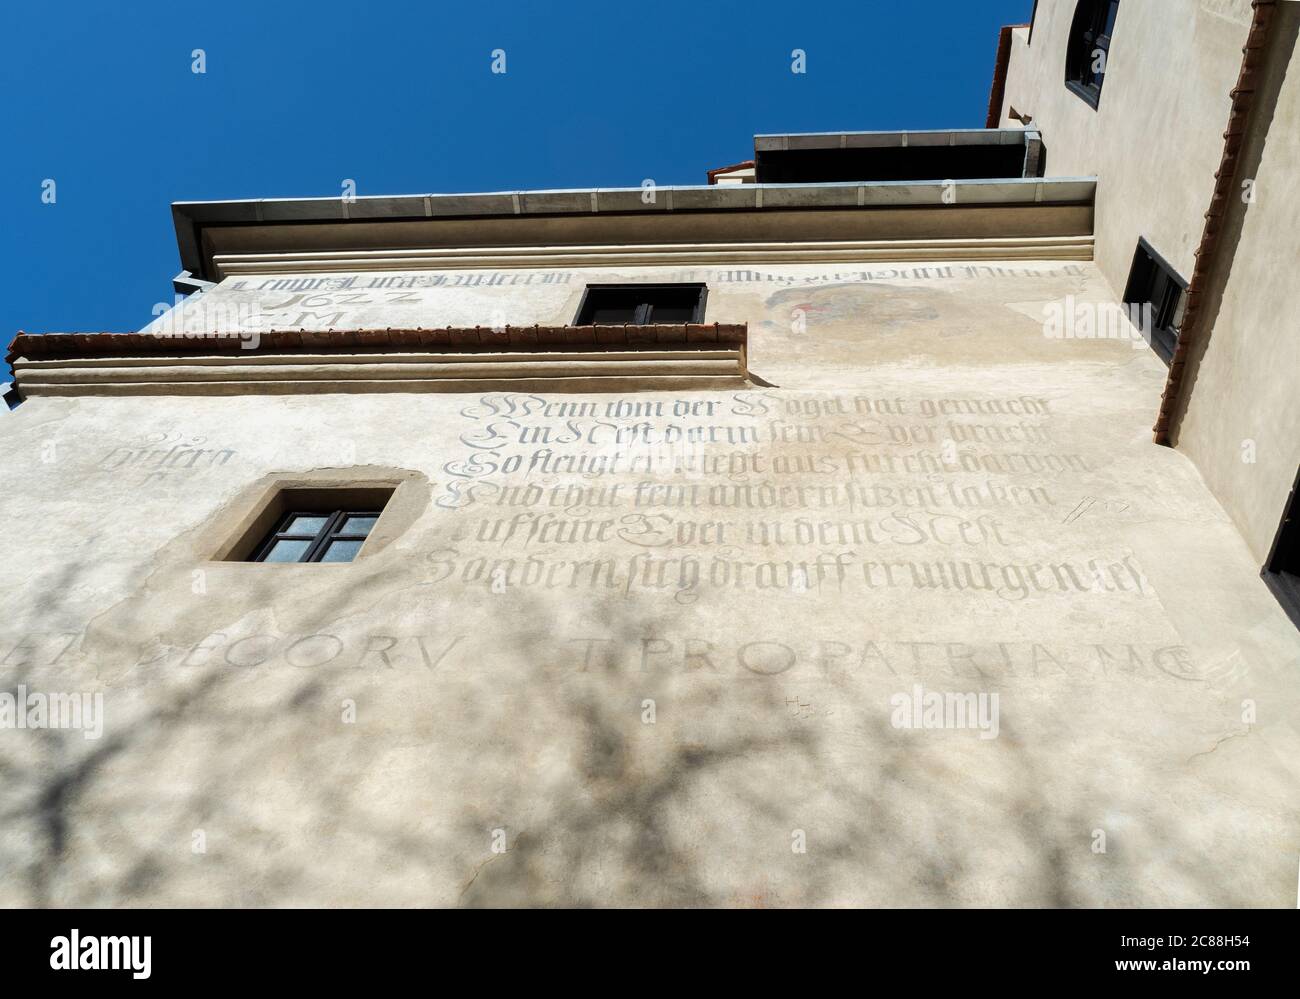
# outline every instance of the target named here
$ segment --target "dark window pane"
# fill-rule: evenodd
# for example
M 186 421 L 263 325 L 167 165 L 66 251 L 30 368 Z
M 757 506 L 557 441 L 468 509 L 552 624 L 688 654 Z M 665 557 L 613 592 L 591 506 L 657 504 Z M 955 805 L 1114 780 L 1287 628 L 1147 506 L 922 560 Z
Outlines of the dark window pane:
M 270 562 L 298 562 L 306 552 L 311 542 L 306 540 L 278 540 L 273 545 L 263 561 Z
M 1161 329 L 1173 329 L 1181 295 L 1180 289 L 1166 277 L 1159 302 L 1156 322 Z
M 1298 473 L 1274 545 L 1266 570 L 1264 578 L 1294 623 L 1300 628 L 1300 473 Z
M 1154 349 L 1167 362 L 1171 359 L 1186 303 L 1185 284 L 1169 266 L 1161 260 L 1144 240 L 1140 240 L 1123 298 L 1125 305 L 1149 308 L 1149 313 L 1142 318 Z
M 694 317 L 694 306 L 685 307 L 679 306 L 663 306 L 655 305 L 652 310 L 650 318 L 650 323 L 671 324 L 689 323 Z
M 1298 477 L 1297 486 L 1293 491 L 1288 509 L 1285 514 L 1276 545 L 1276 549 L 1269 568 L 1272 572 L 1283 572 L 1300 577 L 1300 477 Z
M 1105 14 L 1103 30 L 1106 35 L 1110 35 L 1113 31 L 1117 16 L 1118 6 L 1118 0 L 1109 0 Z
M 694 321 L 701 310 L 704 288 L 699 285 L 631 285 L 627 286 L 589 286 L 575 321 L 575 325 L 637 323 L 665 323 L 678 324 Z
M 1173 310 L 1173 316 L 1170 324 L 1171 328 L 1180 331 L 1183 323 L 1187 300 L 1187 295 L 1180 292 Z
M 294 515 L 280 533 L 295 535 L 315 535 L 323 529 L 328 519 L 328 516 Z
M 1157 306 L 1163 297 L 1168 281 L 1167 277 L 1148 254 L 1145 258 L 1145 266 L 1148 270 L 1148 275 L 1144 286 L 1141 290 L 1143 299 Z
M 348 516 L 345 520 L 337 533 L 341 535 L 358 536 L 367 536 L 377 521 L 377 516 L 357 515 L 359 516 Z
M 363 544 L 362 540 L 334 540 L 328 544 L 320 560 L 322 562 L 349 562 L 353 560 Z
M 601 324 L 614 325 L 634 322 L 636 309 L 632 307 L 617 307 L 599 308 L 592 310 L 592 316 L 589 324 Z
M 1066 57 L 1066 84 L 1092 106 L 1097 107 L 1106 72 L 1106 67 L 1119 0 L 1081 0 L 1077 5 L 1069 36 Z

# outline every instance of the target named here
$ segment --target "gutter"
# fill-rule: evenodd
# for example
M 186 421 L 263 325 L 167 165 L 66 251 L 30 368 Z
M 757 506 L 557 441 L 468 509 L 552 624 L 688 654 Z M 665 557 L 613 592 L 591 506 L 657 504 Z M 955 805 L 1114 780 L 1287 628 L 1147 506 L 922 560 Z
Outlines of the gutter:
M 1198 249 L 1192 278 L 1187 291 L 1187 304 L 1153 431 L 1155 444 L 1171 447 L 1171 425 L 1180 406 L 1189 350 L 1201 337 L 1209 335 L 1208 323 L 1212 320 L 1205 307 L 1207 294 L 1215 273 L 1225 262 L 1221 237 L 1229 205 L 1240 189 L 1237 180 L 1240 154 L 1251 120 L 1256 92 L 1263 77 L 1276 0 L 1252 0 L 1253 19 L 1243 51 L 1243 59 L 1237 83 L 1231 93 L 1232 105 L 1224 138 L 1224 147 L 1214 189 Z

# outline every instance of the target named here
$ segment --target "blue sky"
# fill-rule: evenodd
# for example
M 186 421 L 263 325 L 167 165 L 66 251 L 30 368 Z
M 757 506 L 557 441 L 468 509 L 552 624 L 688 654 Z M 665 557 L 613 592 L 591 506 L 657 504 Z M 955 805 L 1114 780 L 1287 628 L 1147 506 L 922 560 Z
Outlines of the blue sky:
M 126 331 L 149 322 L 155 302 L 171 300 L 170 278 L 180 269 L 168 205 L 175 200 L 341 195 L 343 179 L 355 179 L 358 195 L 574 187 L 704 183 L 706 170 L 750 157 L 755 132 L 981 127 L 984 120 L 1000 25 L 1028 21 L 1032 0 L 900 2 L 574 2 L 226 2 L 206 7 L 171 2 L 7 2 L 0 13 L 0 178 L 5 224 L 0 230 L 0 343 L 17 331 Z M 806 74 L 791 73 L 791 51 L 806 51 Z M 491 73 L 492 50 L 506 51 L 506 74 Z M 191 72 L 193 49 L 205 50 L 206 73 Z M 46 179 L 55 180 L 55 203 L 41 202 Z

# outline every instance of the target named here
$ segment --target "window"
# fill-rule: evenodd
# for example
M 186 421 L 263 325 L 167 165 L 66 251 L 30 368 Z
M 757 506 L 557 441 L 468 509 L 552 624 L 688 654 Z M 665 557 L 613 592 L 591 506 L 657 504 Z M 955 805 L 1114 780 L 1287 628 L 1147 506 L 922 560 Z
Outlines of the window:
M 1119 0 L 1080 0 L 1076 9 L 1070 32 L 1066 60 L 1066 86 L 1094 108 L 1098 106 L 1111 44 L 1111 38 L 1117 15 Z
M 699 323 L 703 322 L 707 292 L 705 284 L 635 284 L 631 285 L 587 285 L 574 325 L 611 325 L 630 324 L 641 325 Z
M 211 546 L 203 545 L 212 561 L 231 563 L 294 563 L 367 561 L 385 550 L 419 515 L 422 494 L 427 500 L 428 484 L 422 475 L 408 470 L 357 466 L 298 473 L 273 474 L 248 485 L 243 494 L 209 523 Z
M 1140 237 L 1124 296 L 1124 304 L 1130 307 L 1130 316 L 1159 356 L 1167 363 L 1171 361 L 1185 310 L 1187 283 L 1154 250 L 1145 240 Z
M 349 562 L 354 560 L 380 515 L 379 510 L 337 510 L 327 512 L 297 511 L 286 514 L 275 529 L 256 551 L 251 561 L 281 563 L 326 562 Z
M 1300 628 L 1300 473 L 1298 473 L 1289 498 L 1284 516 L 1263 574 L 1265 580 L 1294 623 Z

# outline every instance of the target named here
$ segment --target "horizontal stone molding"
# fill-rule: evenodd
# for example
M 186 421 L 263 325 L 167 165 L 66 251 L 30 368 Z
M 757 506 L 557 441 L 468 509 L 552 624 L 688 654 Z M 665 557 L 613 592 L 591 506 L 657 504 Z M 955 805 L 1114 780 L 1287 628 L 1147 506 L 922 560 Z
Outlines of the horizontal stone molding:
M 224 396 L 343 393 L 358 394 L 381 393 L 471 393 L 484 392 L 607 393 L 611 392 L 720 390 L 744 387 L 748 384 L 739 374 L 728 376 L 585 376 L 511 377 L 401 380 L 278 381 L 162 382 L 134 382 L 48 385 L 38 384 L 24 390 L 29 396 Z
M 1093 260 L 1094 242 L 1092 235 L 931 240 L 894 240 L 675 245 L 496 247 L 296 253 L 217 254 L 213 264 L 220 277 L 259 274 L 407 270 L 443 270 L 489 268 L 605 267 L 621 265 L 839 262 L 1005 260 Z
M 587 327 L 509 327 L 497 329 L 277 331 L 257 335 L 257 346 L 244 348 L 238 339 L 189 338 L 151 334 L 19 334 L 8 354 L 22 395 L 226 395 L 260 393 L 540 391 L 612 391 L 734 387 L 748 384 L 746 325 L 716 325 Z

